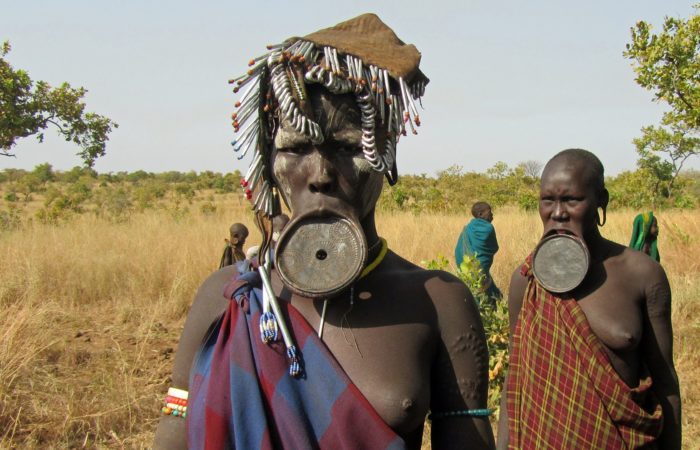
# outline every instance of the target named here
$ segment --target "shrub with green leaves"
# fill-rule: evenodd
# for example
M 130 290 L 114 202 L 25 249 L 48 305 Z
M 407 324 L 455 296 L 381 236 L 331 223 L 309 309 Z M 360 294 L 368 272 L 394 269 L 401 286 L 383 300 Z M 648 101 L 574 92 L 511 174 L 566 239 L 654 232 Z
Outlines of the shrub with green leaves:
M 21 227 L 22 223 L 21 216 L 19 208 L 14 205 L 10 205 L 7 210 L 0 211 L 0 231 L 6 231 L 18 229 Z

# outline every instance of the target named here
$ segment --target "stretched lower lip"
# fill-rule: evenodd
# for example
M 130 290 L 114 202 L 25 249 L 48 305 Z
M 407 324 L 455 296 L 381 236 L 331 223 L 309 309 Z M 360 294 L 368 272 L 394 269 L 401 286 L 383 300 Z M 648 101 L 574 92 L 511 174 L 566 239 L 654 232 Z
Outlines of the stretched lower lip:
M 563 235 L 578 236 L 571 230 L 559 228 L 557 229 L 551 229 L 545 234 L 548 235 Z

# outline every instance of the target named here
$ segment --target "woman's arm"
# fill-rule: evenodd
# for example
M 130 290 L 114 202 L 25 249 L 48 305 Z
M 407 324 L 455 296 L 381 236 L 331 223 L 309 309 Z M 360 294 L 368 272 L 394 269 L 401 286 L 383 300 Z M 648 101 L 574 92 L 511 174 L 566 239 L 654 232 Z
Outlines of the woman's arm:
M 680 449 L 681 443 L 681 405 L 678 380 L 673 360 L 673 333 L 671 319 L 671 292 L 667 276 L 661 266 L 650 260 L 646 276 L 640 278 L 646 281 L 645 292 L 645 300 L 644 333 L 640 350 L 649 369 L 653 382 L 652 388 L 660 399 L 663 410 L 664 424 L 661 436 L 659 448 L 675 450 Z
M 483 327 L 477 305 L 471 294 L 461 281 L 455 278 L 441 280 L 428 289 L 436 308 L 440 337 L 436 358 L 433 366 L 431 380 L 431 400 L 432 422 L 431 433 L 433 449 L 494 449 L 493 435 L 488 416 L 470 415 L 466 411 L 484 411 L 487 407 L 488 383 L 488 350 Z
M 236 274 L 234 266 L 228 266 L 212 274 L 199 288 L 187 317 L 180 339 L 175 356 L 171 385 L 173 387 L 187 391 L 188 389 L 189 374 L 195 355 L 212 324 L 221 316 L 228 304 L 228 300 L 223 297 L 223 287 Z M 163 414 L 156 430 L 153 449 L 187 449 L 187 442 L 185 422 L 184 418 Z

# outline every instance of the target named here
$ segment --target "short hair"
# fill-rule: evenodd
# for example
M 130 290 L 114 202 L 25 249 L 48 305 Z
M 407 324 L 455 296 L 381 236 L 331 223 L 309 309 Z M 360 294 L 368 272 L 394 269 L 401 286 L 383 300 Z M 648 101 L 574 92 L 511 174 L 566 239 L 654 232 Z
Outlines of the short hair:
M 229 230 L 231 235 L 238 234 L 243 234 L 247 237 L 249 233 L 247 228 L 244 224 L 240 223 L 235 223 L 230 226 L 230 230 Z
M 582 165 L 587 168 L 592 180 L 595 185 L 596 192 L 600 192 L 605 189 L 604 172 L 604 166 L 597 156 L 591 152 L 583 149 L 575 148 L 561 150 L 549 160 L 545 166 L 543 173 L 547 171 L 548 167 L 556 161 L 562 159 Z
M 472 212 L 473 217 L 478 218 L 485 211 L 491 209 L 491 207 L 487 202 L 481 201 L 477 201 L 479 202 L 474 203 L 471 209 L 471 214 Z

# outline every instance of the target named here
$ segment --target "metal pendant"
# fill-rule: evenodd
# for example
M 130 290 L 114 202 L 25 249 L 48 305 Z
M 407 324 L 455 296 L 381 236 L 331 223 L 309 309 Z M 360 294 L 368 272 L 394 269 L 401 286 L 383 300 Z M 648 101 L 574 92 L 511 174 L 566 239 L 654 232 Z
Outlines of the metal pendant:
M 311 298 L 329 298 L 350 286 L 359 276 L 365 264 L 367 256 L 367 245 L 362 231 L 350 220 L 336 216 L 334 217 L 315 217 L 303 218 L 287 226 L 277 246 L 275 258 L 277 270 L 284 284 L 297 294 Z
M 590 254 L 583 240 L 575 236 L 567 234 L 554 234 L 544 237 L 537 246 L 533 255 L 532 270 L 537 281 L 547 290 L 553 293 L 561 293 L 570 292 L 580 285 L 588 271 L 590 263 Z

